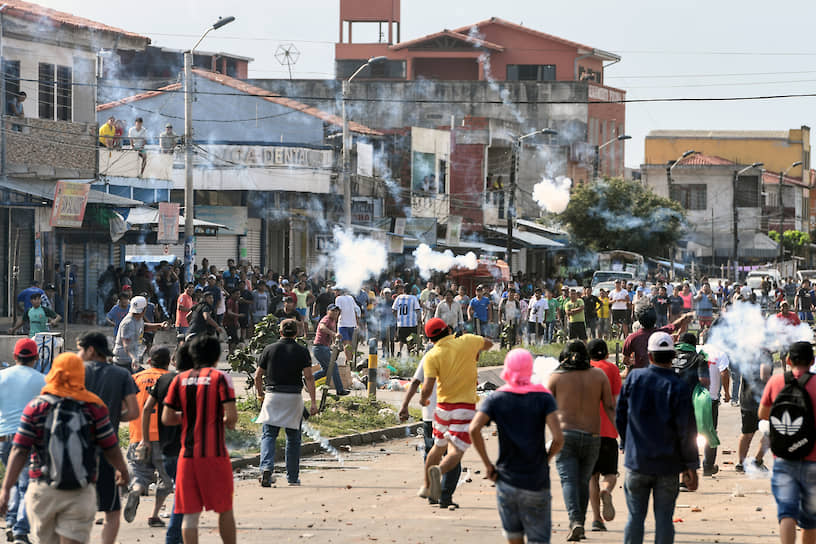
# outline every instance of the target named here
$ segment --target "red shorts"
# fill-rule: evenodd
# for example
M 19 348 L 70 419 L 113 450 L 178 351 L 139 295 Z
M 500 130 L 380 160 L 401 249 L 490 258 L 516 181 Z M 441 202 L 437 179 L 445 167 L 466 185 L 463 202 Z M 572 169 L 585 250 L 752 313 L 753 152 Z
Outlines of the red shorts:
M 231 463 L 229 457 L 186 458 L 179 457 L 177 468 L 175 496 L 175 514 L 189 514 L 198 513 L 205 509 L 219 513 L 232 510 L 234 483 Z
M 441 447 L 446 447 L 450 441 L 455 448 L 462 452 L 466 451 L 471 444 L 469 432 L 469 425 L 475 414 L 475 405 L 468 403 L 437 403 L 434 416 L 433 428 L 434 444 Z

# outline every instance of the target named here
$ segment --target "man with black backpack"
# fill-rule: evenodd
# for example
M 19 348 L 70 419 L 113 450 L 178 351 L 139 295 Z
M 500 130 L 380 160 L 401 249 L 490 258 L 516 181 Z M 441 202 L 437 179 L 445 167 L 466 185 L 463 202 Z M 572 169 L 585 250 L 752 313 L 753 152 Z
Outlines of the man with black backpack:
M 118 445 L 118 438 L 110 422 L 108 411 L 103 401 L 85 388 L 85 370 L 82 360 L 75 353 L 63 353 L 55 358 L 40 395 L 30 402 L 23 411 L 21 422 L 13 441 L 13 447 L 0 494 L 0 515 L 7 509 L 10 492 L 30 455 L 29 475 L 30 481 L 25 500 L 33 535 L 37 542 L 71 544 L 89 542 L 96 508 L 95 482 L 100 448 L 107 462 L 115 468 L 117 485 L 128 485 L 127 466 Z
M 797 524 L 803 531 L 802 542 L 813 542 L 816 534 L 816 488 L 813 484 L 816 479 L 816 432 L 814 409 L 816 402 L 816 379 L 812 379 L 809 369 L 814 360 L 813 348 L 809 342 L 797 342 L 790 346 L 787 362 L 791 369 L 784 374 L 771 377 L 764 389 L 758 413 L 761 420 L 770 420 L 770 444 L 775 457 L 771 487 L 777 505 L 780 530 L 780 541 L 784 544 L 795 544 Z

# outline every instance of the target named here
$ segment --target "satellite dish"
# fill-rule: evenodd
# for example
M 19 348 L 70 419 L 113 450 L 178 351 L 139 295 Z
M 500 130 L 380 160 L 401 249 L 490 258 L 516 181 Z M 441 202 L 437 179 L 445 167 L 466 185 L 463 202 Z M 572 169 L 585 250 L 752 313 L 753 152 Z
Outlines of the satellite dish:
M 300 53 L 296 46 L 292 43 L 279 45 L 274 56 L 281 65 L 287 66 L 290 80 L 292 79 L 292 73 L 291 69 L 294 64 L 296 64 L 300 57 Z

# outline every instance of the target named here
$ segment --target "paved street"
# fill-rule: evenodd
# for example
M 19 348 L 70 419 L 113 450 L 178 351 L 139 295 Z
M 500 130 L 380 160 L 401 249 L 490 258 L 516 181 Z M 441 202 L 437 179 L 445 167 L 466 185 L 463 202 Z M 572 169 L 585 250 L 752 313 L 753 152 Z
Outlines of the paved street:
M 482 467 L 472 449 L 466 454 L 463 466 L 471 470 L 472 482 L 461 482 L 454 498 L 462 507 L 455 511 L 439 510 L 414 497 L 420 482 L 421 456 L 416 447 L 422 440 L 412 437 L 345 451 L 343 466 L 328 455 L 306 460 L 300 488 L 290 488 L 285 485 L 270 489 L 261 489 L 256 480 L 237 475 L 235 507 L 240 543 L 319 541 L 339 543 L 372 541 L 389 542 L 502 542 L 494 490 L 476 471 Z M 701 479 L 700 492 L 680 494 L 676 511 L 677 543 L 719 542 L 752 544 L 774 542 L 777 534 L 774 502 L 770 492 L 770 479 L 754 479 L 734 473 L 733 467 L 736 452 L 720 455 L 721 472 L 714 478 Z M 121 523 L 120 542 L 163 542 L 163 531 L 148 528 L 146 521 L 153 498 L 144 499 L 134 524 Z M 614 497 L 619 517 L 607 524 L 609 533 L 588 533 L 587 542 L 620 543 L 627 514 L 620 485 Z M 555 469 L 551 466 L 553 485 L 553 542 L 563 542 L 568 522 Z M 722 406 L 720 428 L 725 451 L 735 451 L 739 417 L 738 408 Z M 207 512 L 202 518 L 202 542 L 218 542 L 216 516 Z M 487 436 L 487 445 L 495 457 L 497 437 Z M 647 534 L 646 542 L 652 542 L 653 535 Z M 646 531 L 654 529 L 650 519 Z M 744 496 L 734 498 L 735 491 Z

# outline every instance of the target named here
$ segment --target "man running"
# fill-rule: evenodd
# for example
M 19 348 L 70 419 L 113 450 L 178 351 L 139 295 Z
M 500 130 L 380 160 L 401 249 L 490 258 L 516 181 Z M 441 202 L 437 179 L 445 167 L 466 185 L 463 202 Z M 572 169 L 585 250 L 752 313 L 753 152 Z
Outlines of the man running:
M 410 346 L 408 340 L 411 335 L 418 336 L 419 333 L 417 329 L 418 321 L 418 313 L 421 309 L 419 301 L 415 295 L 411 294 L 406 294 L 402 285 L 397 285 L 397 296 L 392 305 L 392 311 L 396 320 L 398 345 L 397 350 L 400 355 L 402 352 L 403 343 Z M 418 344 L 418 338 L 414 343 Z

